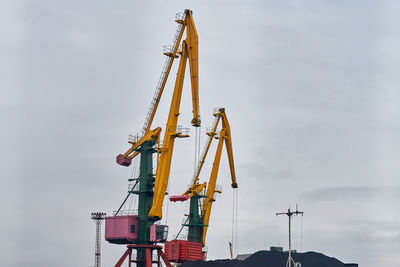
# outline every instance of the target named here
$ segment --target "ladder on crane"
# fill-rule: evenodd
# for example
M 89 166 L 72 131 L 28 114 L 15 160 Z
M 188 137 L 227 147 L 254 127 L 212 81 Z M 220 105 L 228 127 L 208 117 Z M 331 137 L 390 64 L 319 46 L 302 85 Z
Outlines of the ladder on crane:
M 179 24 L 178 25 L 173 41 L 172 46 L 164 46 L 164 54 L 167 56 L 162 69 L 161 74 L 158 81 L 155 92 L 152 99 L 144 124 L 141 131 L 141 137 L 143 137 L 146 133 L 150 127 L 154 114 L 159 102 L 166 82 L 166 78 L 168 75 L 172 65 L 173 61 L 175 58 L 175 54 L 179 47 L 179 43 L 178 41 L 182 35 L 183 22 L 185 19 L 186 14 L 183 12 L 181 13 L 177 13 L 175 21 Z

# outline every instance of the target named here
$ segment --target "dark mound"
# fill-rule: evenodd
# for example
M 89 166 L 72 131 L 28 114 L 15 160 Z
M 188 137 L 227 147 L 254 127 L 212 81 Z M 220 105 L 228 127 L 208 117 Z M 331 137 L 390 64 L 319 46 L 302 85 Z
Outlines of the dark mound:
M 241 261 L 235 260 L 217 260 L 213 261 L 192 261 L 186 262 L 180 265 L 179 267 L 230 267 L 232 266 L 239 267 L 239 263 L 241 263 Z
M 204 261 L 187 262 L 181 265 L 181 267 L 285 267 L 288 256 L 288 252 L 264 251 L 258 251 L 243 261 L 235 260 L 226 260 Z M 307 252 L 305 253 L 293 253 L 292 256 L 295 262 L 300 262 L 302 266 L 311 267 L 344 267 L 344 263 L 334 258 L 326 256 L 320 253 L 312 252 Z

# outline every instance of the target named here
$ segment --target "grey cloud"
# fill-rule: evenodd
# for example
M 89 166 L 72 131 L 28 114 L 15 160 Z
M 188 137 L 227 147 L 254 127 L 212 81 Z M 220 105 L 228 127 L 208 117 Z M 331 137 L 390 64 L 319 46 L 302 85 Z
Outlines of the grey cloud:
M 361 198 L 366 199 L 384 195 L 387 196 L 400 198 L 400 187 L 381 187 L 359 186 L 347 186 L 345 187 L 332 187 L 322 188 L 315 190 L 306 192 L 301 195 L 302 198 L 309 201 L 328 201 L 346 199 Z
M 263 241 L 286 246 L 287 223 L 275 217 L 275 213 L 299 202 L 305 210 L 305 248 L 322 252 L 340 259 L 359 262 L 364 267 L 385 266 L 384 260 L 397 253 L 399 244 L 396 225 L 400 220 L 396 209 L 399 202 L 400 114 L 399 74 L 399 3 L 391 1 L 250 1 L 217 1 L 206 3 L 191 1 L 146 2 L 142 1 L 48 1 L 5 0 L 0 3 L 0 82 L 1 160 L 1 212 L 6 215 L 0 233 L 3 238 L 2 253 L 10 257 L 0 259 L 0 265 L 17 267 L 28 264 L 33 267 L 58 264 L 62 266 L 89 266 L 93 260 L 94 226 L 89 214 L 96 210 L 112 213 L 126 194 L 126 181 L 132 170 L 115 166 L 115 155 L 127 149 L 126 136 L 140 130 L 163 63 L 162 46 L 171 42 L 176 28 L 174 14 L 188 7 L 193 9 L 200 40 L 200 98 L 203 126 L 211 125 L 213 107 L 225 106 L 231 125 L 239 190 L 239 253 L 265 248 Z M 229 240 L 231 211 L 229 173 L 225 162 L 221 162 L 220 177 L 225 191 L 214 204 L 209 239 L 209 259 L 227 257 L 226 245 Z M 191 141 L 178 140 L 171 170 L 171 194 L 180 193 L 193 173 Z M 179 230 L 184 210 L 170 204 L 168 221 L 172 237 Z M 124 248 L 103 243 L 104 266 L 112 266 L 123 252 Z M 164 127 L 171 90 L 173 83 L 169 82 L 154 125 Z M 182 117 L 191 110 L 189 90 L 185 86 L 182 107 Z M 24 259 L 18 254 L 21 244 L 36 244 Z M 57 253 L 52 244 L 59 244 L 65 256 L 61 262 Z M 360 210 L 360 221 L 354 221 L 354 210 Z M 177 72 L 173 69 L 170 78 Z

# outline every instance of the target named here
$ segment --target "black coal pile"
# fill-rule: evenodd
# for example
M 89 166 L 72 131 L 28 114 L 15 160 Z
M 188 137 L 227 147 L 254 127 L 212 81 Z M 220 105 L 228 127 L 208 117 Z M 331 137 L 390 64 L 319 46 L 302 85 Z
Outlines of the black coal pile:
M 202 261 L 187 262 L 179 266 L 182 267 L 285 267 L 288 256 L 288 252 L 270 251 L 258 251 L 250 256 L 246 259 L 242 261 L 238 260 L 228 260 Z M 312 252 L 308 252 L 304 253 L 292 253 L 292 257 L 295 262 L 300 262 L 302 267 L 345 267 L 344 263 L 334 258 L 325 255 L 320 253 Z

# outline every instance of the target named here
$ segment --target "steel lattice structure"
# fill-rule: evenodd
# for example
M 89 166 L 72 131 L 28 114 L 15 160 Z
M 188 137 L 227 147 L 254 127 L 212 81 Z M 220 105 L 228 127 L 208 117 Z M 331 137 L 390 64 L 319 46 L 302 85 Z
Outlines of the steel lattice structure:
M 91 220 L 92 218 L 95 222 L 96 226 L 96 232 L 95 251 L 95 262 L 94 267 L 101 267 L 101 221 L 105 219 L 106 213 L 100 212 L 93 212 L 91 215 Z

